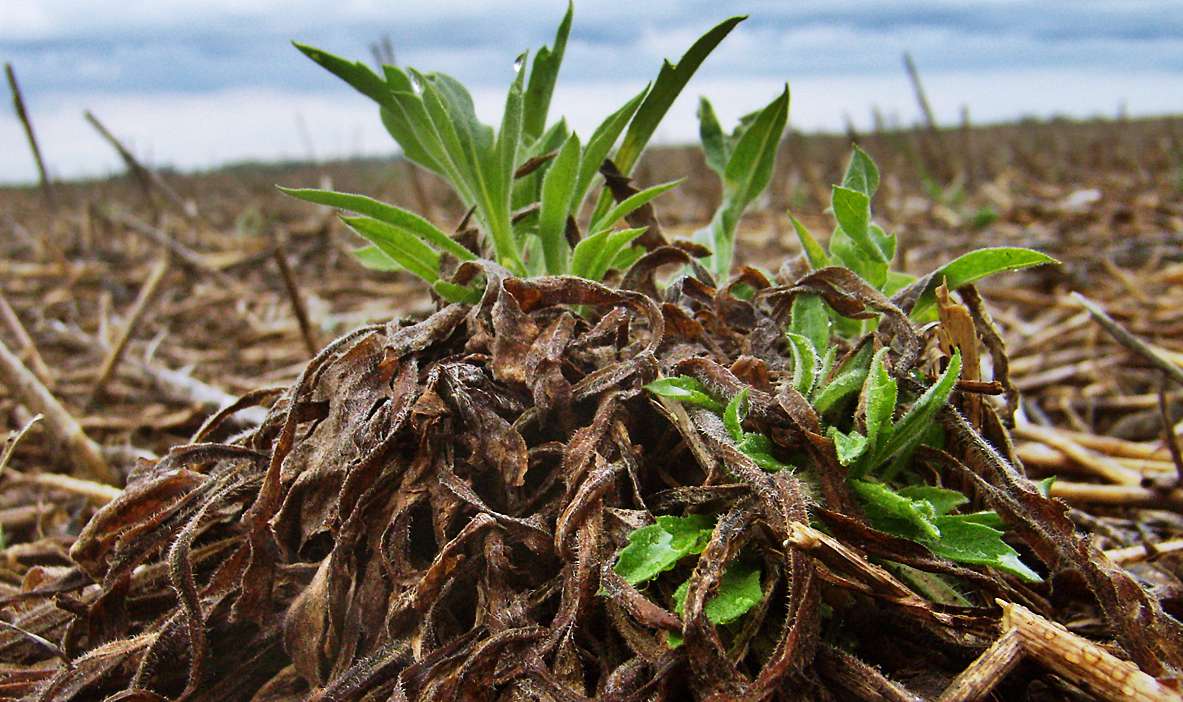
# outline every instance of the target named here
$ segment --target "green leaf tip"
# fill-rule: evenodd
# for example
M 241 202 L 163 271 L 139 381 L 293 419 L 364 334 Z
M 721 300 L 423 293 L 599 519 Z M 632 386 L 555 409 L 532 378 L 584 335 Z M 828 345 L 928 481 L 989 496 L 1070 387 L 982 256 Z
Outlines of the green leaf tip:
M 955 290 L 997 273 L 1020 270 L 1041 265 L 1059 265 L 1060 261 L 1040 251 L 1021 247 L 987 247 L 964 254 L 942 266 L 925 278 L 925 287 L 910 310 L 910 316 L 917 320 L 936 304 L 935 291 L 943 282 L 949 290 Z
M 696 379 L 686 376 L 674 376 L 665 378 L 660 378 L 644 386 L 645 390 L 657 396 L 676 400 L 704 408 L 717 413 L 724 412 L 724 406 L 710 395 L 706 387 Z

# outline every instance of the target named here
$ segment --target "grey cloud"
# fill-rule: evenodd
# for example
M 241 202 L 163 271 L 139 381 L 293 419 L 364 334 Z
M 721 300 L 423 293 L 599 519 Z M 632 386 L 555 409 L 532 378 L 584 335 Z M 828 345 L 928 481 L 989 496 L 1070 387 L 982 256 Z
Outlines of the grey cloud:
M 287 44 L 293 38 L 351 58 L 369 59 L 367 44 L 389 33 L 401 63 L 452 74 L 473 87 L 486 112 L 497 109 L 517 51 L 550 42 L 566 2 L 558 0 L 285 0 L 0 0 L 0 61 L 13 61 L 54 162 L 74 174 L 113 158 L 78 117 L 84 107 L 93 107 L 157 147 L 161 156 L 191 168 L 233 158 L 301 153 L 292 114 L 306 115 L 316 134 L 338 129 L 336 154 L 354 153 L 354 134 L 366 134 L 364 153 L 388 153 L 389 146 L 367 103 Z M 714 95 L 721 110 L 755 107 L 786 79 L 794 85 L 793 123 L 838 127 L 844 111 L 860 112 L 872 104 L 908 111 L 913 107 L 900 64 L 900 53 L 908 49 L 920 65 L 939 114 L 955 116 L 962 103 L 990 120 L 1065 109 L 1077 115 L 1109 110 L 1127 98 L 1136 111 L 1177 111 L 1183 72 L 1183 14 L 1175 10 L 1178 0 L 978 1 L 753 0 L 742 5 L 714 0 L 650 0 L 632 3 L 580 0 L 561 85 L 577 116 L 590 124 L 654 76 L 663 57 L 674 59 L 713 22 L 735 13 L 751 14 L 706 64 L 667 127 L 678 138 L 694 138 L 693 95 Z M 24 149 L 19 124 L 0 112 L 0 153 Z M 0 180 L 29 176 L 29 162 L 0 163 Z M 204 142 L 194 131 L 219 132 Z
M 324 78 L 285 42 L 294 38 L 349 56 L 368 58 L 367 44 L 386 33 L 392 37 L 401 60 L 483 85 L 504 83 L 515 51 L 549 42 L 564 5 L 558 2 L 510 3 L 474 2 L 402 3 L 341 2 L 329 14 L 320 3 L 296 2 L 243 10 L 200 9 L 175 2 L 176 12 L 153 11 L 122 16 L 115 10 L 94 22 L 64 21 L 71 13 L 59 8 L 57 26 L 7 39 L 0 28 L 0 56 L 17 64 L 32 94 L 84 90 L 198 91 L 239 87 L 308 88 Z M 836 0 L 785 3 L 761 0 L 744 7 L 752 16 L 705 67 L 704 75 L 808 76 L 850 72 L 897 72 L 899 53 L 909 48 L 926 70 L 967 70 L 987 68 L 1078 65 L 1125 69 L 1183 70 L 1183 13 L 1167 13 L 1170 2 L 925 2 L 901 0 L 873 4 Z M 564 68 L 567 80 L 643 79 L 651 75 L 661 57 L 653 48 L 654 38 L 684 36 L 687 43 L 714 20 L 736 11 L 727 3 L 694 0 L 640 4 L 586 2 L 578 6 L 570 58 Z M 831 35 L 835 44 L 818 41 Z

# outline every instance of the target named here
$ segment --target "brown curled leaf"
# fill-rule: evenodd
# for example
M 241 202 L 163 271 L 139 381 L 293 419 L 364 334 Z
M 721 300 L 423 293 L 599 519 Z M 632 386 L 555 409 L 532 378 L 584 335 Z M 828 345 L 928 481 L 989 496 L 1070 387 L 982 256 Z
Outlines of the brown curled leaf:
M 630 227 L 647 227 L 646 232 L 636 240 L 636 244 L 652 251 L 667 243 L 652 203 L 647 203 L 629 214 L 626 219 Z M 612 194 L 615 201 L 620 202 L 640 192 L 632 183 L 630 178 L 619 171 L 611 160 L 605 159 L 599 170 L 605 181 L 605 185 Z M 608 223 L 609 227 L 614 223 Z

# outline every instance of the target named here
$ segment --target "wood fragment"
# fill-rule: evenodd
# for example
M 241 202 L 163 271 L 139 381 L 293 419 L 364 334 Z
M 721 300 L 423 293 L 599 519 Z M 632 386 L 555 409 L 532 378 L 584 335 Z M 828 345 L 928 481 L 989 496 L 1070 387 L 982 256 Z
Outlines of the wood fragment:
M 1024 442 L 1016 446 L 1016 453 L 1024 464 L 1040 466 L 1052 471 L 1080 471 L 1079 466 L 1070 458 L 1057 449 L 1040 442 Z M 1159 474 L 1177 472 L 1174 464 L 1169 460 L 1163 460 L 1121 457 L 1110 454 L 1110 458 L 1125 467 L 1141 473 L 1144 477 L 1155 476 Z
M 1002 629 L 1017 631 L 1024 653 L 1071 682 L 1086 688 L 1103 699 L 1115 702 L 1171 702 L 1183 700 L 1183 696 L 1142 671 L 1131 662 L 1119 659 L 1100 646 L 1017 604 L 998 601 L 1003 610 Z
M 1023 657 L 1030 657 L 1053 672 L 1109 702 L 1176 702 L 1183 699 L 1179 693 L 1141 670 L 1131 662 L 1117 658 L 1097 644 L 1082 637 L 1020 605 L 996 600 L 1003 611 L 1001 619 L 1002 636 L 954 680 L 939 698 L 939 702 L 970 702 L 984 698 Z
M 1164 554 L 1171 553 L 1183 550 L 1183 537 L 1153 544 L 1149 543 L 1114 549 L 1106 550 L 1105 555 L 1119 565 L 1125 565 L 1156 558 Z
M 92 398 L 100 396 L 105 386 L 112 376 L 123 355 L 132 336 L 143 319 L 145 313 L 170 267 L 169 257 L 166 253 L 154 265 L 139 292 L 115 341 L 110 347 L 100 366 L 100 371 L 92 389 Z
M 6 532 L 36 524 L 42 517 L 51 515 L 57 508 L 50 504 L 30 504 L 15 507 L 0 509 L 0 530 Z
M 0 315 L 20 346 L 27 358 L 32 371 L 42 383 L 48 387 L 53 385 L 53 374 L 42 358 L 33 340 L 4 295 L 0 292 Z
M 160 245 L 177 256 L 180 262 L 193 269 L 212 277 L 222 284 L 233 290 L 246 291 L 241 283 L 209 263 L 198 253 L 178 242 L 161 229 L 151 225 L 128 213 L 109 210 L 104 212 L 103 216 L 112 222 L 124 226 L 129 231 L 144 237 Z
M 8 476 L 13 482 L 31 484 L 84 497 L 95 506 L 101 506 L 117 498 L 122 494 L 123 490 L 111 485 L 55 473 L 37 473 L 29 474 L 10 471 Z
M 196 206 L 192 201 L 186 201 L 153 170 L 146 167 L 135 157 L 127 147 L 106 128 L 91 111 L 86 110 L 83 117 L 93 126 L 103 139 L 109 143 L 117 152 L 129 170 L 141 184 L 146 197 L 150 198 L 150 194 L 153 188 L 159 191 L 165 198 L 173 206 L 188 219 L 195 219 L 198 214 Z
M 77 421 L 6 345 L 0 339 L 0 377 L 17 398 L 32 411 L 44 415 L 46 428 L 62 446 L 75 473 L 80 477 L 91 478 L 107 484 L 118 484 L 121 478 L 107 463 L 98 444 L 89 438 Z
M 937 158 L 940 162 L 937 168 L 941 173 L 941 177 L 948 177 L 947 169 L 950 162 L 941 132 L 921 81 L 918 70 L 909 52 L 904 52 L 903 61 L 918 104 L 923 115 L 926 127 L 938 153 Z
M 213 385 L 185 373 L 129 357 L 121 365 L 121 370 L 137 380 L 155 389 L 172 401 L 190 404 L 212 411 L 234 404 L 238 398 Z M 62 341 L 77 349 L 108 348 L 104 342 L 76 329 L 70 329 L 61 324 L 49 326 L 49 331 Z M 257 426 L 262 423 L 267 411 L 258 407 L 248 407 L 236 413 L 227 420 L 242 426 Z
M 3 475 L 4 471 L 7 467 L 14 453 L 17 446 L 35 424 L 44 418 L 42 414 L 37 414 L 27 421 L 19 430 L 12 432 L 5 441 L 3 449 L 0 453 L 0 475 Z
M 38 172 L 40 185 L 46 204 L 51 211 L 56 209 L 57 205 L 55 195 L 34 130 L 31 119 L 28 114 L 14 70 L 11 63 L 5 63 L 5 71 L 16 114 L 22 124 L 33 155 Z
M 68 658 L 64 653 L 59 646 L 45 638 L 0 618 L 0 627 L 14 632 L 18 634 L 23 638 L 33 643 L 38 647 L 47 652 L 52 656 L 66 662 Z
M 294 276 L 288 264 L 283 246 L 278 244 L 273 251 L 273 257 L 280 271 L 288 297 L 298 322 L 302 338 L 310 356 L 315 356 L 319 350 L 319 346 L 309 320 L 307 312 Z
M 1183 489 L 1177 488 L 1167 491 L 1133 485 L 1106 485 L 1058 480 L 1051 485 L 1050 496 L 1073 502 L 1112 505 L 1170 507 L 1174 509 L 1183 508 Z
M 1167 391 L 1168 379 L 1165 374 L 1159 389 L 1158 398 L 1158 407 L 1163 429 L 1163 441 L 1166 445 L 1176 470 L 1176 484 L 1183 487 L 1183 452 L 1178 435 L 1174 432 L 1174 423 L 1171 417 L 1171 411 L 1167 399 Z
M 1054 427 L 1047 427 L 1026 423 L 1015 426 L 1014 435 L 1019 438 L 1037 441 L 1060 451 L 1074 460 L 1078 465 L 1092 473 L 1113 483 L 1133 486 L 1141 484 L 1143 477 L 1140 472 L 1127 468 L 1109 457 L 1090 451 Z
M 1183 386 L 1183 368 L 1164 357 L 1160 351 L 1153 348 L 1146 342 L 1131 333 L 1118 323 L 1096 303 L 1077 292 L 1073 292 L 1072 297 L 1116 340 L 1126 348 L 1143 357 L 1177 384 Z
M 1021 662 L 1023 656 L 1022 637 L 1016 630 L 1008 629 L 960 674 L 952 682 L 938 698 L 938 702 L 972 702 L 983 698 L 1016 666 Z
M 1114 457 L 1151 460 L 1170 461 L 1169 452 L 1151 442 L 1138 442 L 1102 435 L 1072 431 L 1072 430 L 1057 428 L 1058 433 L 1089 449 Z M 1147 396 L 1148 399 L 1154 399 L 1154 396 Z

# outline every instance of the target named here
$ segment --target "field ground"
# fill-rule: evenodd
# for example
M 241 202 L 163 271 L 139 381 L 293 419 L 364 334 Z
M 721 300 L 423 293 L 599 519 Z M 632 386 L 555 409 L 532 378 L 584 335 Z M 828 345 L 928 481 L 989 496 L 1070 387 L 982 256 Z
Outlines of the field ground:
M 299 374 L 314 349 L 360 324 L 429 311 L 432 300 L 410 275 L 367 272 L 348 253 L 359 244 L 330 211 L 285 198 L 272 185 L 332 187 L 365 193 L 418 210 L 440 225 L 457 223 L 463 214 L 441 183 L 398 162 L 243 167 L 200 175 L 162 174 L 190 210 L 130 177 L 55 186 L 57 210 L 51 213 L 37 188 L 0 190 L 0 336 L 101 450 L 102 462 L 119 480 L 142 458 L 157 458 L 192 435 L 211 411 L 233 397 L 261 387 L 286 386 Z M 1030 476 L 1058 475 L 1053 492 L 1074 506 L 1073 517 L 1177 615 L 1183 614 L 1183 472 L 1164 441 L 1163 406 L 1175 436 L 1183 431 L 1183 387 L 1166 385 L 1161 373 L 1106 334 L 1068 293 L 1080 290 L 1177 367 L 1183 367 L 1183 118 L 1120 122 L 1037 122 L 960 130 L 855 135 L 884 172 L 876 219 L 900 236 L 902 268 L 922 272 L 971 248 L 1003 244 L 1036 247 L 1060 259 L 1064 265 L 997 277 L 982 289 L 1008 345 L 1011 377 L 1024 395 L 1014 436 Z M 93 508 L 110 498 L 108 492 L 43 476 L 63 470 L 79 445 L 62 445 L 42 421 L 17 445 L 0 490 L 0 519 L 6 546 L 0 554 L 0 598 L 65 563 L 65 551 Z M 848 150 L 849 136 L 793 136 L 785 142 L 769 198 L 742 225 L 740 261 L 772 271 L 800 251 L 784 213 L 787 208 L 823 236 L 830 183 L 838 181 Z M 656 202 L 667 231 L 687 235 L 708 219 L 719 197 L 717 184 L 693 148 L 651 150 L 635 176 L 645 186 L 690 173 L 685 185 Z M 12 431 L 27 424 L 33 413 L 8 383 L 0 386 L 0 424 Z M 310 325 L 305 336 L 275 253 L 278 246 Z M 1089 634 L 1097 621 L 1082 619 L 1071 628 Z

